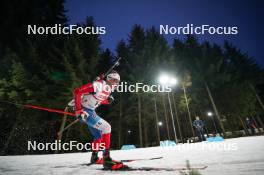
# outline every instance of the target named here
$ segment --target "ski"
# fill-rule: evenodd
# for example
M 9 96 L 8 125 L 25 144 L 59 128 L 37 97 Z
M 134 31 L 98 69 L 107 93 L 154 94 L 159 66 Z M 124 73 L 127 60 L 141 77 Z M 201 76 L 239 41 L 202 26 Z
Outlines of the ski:
M 154 160 L 161 159 L 164 157 L 154 157 L 150 158 L 146 158 L 132 159 L 124 159 L 119 161 L 122 162 L 124 163 L 127 162 L 141 161 L 148 160 Z M 73 168 L 79 166 L 88 166 L 95 165 L 99 165 L 101 164 L 91 163 L 82 163 L 84 164 L 73 165 L 65 166 L 67 165 L 63 166 L 65 165 L 60 166 L 56 166 L 53 168 L 62 168 L 66 167 Z
M 132 167 L 125 165 L 122 169 L 114 170 L 111 171 L 188 171 L 203 170 L 207 168 L 209 166 L 201 166 L 186 168 L 188 167 L 180 167 L 174 168 L 158 167 Z M 108 169 L 107 169 L 102 169 L 100 170 L 109 171 Z
M 123 163 L 128 162 L 140 161 L 151 160 L 155 160 L 164 158 L 162 157 L 153 157 L 151 158 L 146 158 L 132 159 L 124 159 L 119 161 Z M 90 163 L 86 164 L 81 164 L 84 165 L 89 166 L 94 164 L 96 163 Z
M 134 159 L 128 159 L 122 160 L 120 161 L 124 163 L 125 162 L 130 162 L 139 161 L 150 160 L 154 160 L 161 159 L 164 157 L 151 157 L 153 158 L 148 158 Z

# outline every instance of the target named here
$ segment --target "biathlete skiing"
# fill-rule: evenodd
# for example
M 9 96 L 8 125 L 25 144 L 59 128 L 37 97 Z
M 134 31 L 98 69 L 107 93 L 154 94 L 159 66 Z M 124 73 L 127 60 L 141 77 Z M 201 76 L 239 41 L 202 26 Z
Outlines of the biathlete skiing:
M 103 151 L 103 156 L 101 159 L 98 155 L 99 148 L 93 150 L 91 158 L 91 163 L 99 164 L 103 164 L 104 169 L 114 170 L 118 170 L 126 167 L 122 162 L 113 160 L 110 156 L 111 129 L 111 125 L 106 121 L 96 114 L 96 108 L 100 105 L 109 104 L 113 101 L 113 97 L 111 96 L 111 92 L 115 90 L 120 81 L 120 75 L 116 71 L 112 70 L 106 76 L 102 75 L 95 80 L 94 82 L 86 84 L 74 89 L 74 94 L 75 112 L 76 116 L 80 118 L 83 123 L 84 121 L 87 125 L 89 130 L 93 137 L 93 144 L 97 144 L 104 143 L 105 148 Z

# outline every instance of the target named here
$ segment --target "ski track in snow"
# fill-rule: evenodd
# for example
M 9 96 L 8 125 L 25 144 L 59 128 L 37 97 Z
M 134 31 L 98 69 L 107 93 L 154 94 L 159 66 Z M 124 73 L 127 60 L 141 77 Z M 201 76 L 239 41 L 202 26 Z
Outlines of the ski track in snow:
M 127 163 L 125 164 L 135 167 L 154 167 L 165 167 L 170 168 L 185 167 L 186 160 L 190 161 L 191 166 L 208 165 L 208 168 L 199 172 L 203 175 L 264 175 L 264 136 L 256 136 L 254 137 L 247 137 L 228 139 L 223 142 L 205 143 L 207 142 L 189 144 L 192 145 L 201 146 L 211 144 L 217 145 L 218 144 L 236 144 L 238 149 L 234 151 L 215 151 L 209 149 L 197 151 L 197 149 L 191 150 L 182 150 L 176 149 L 187 145 L 188 144 L 183 144 L 172 147 L 157 147 L 143 148 L 131 150 L 120 150 L 111 152 L 112 157 L 117 160 L 120 159 L 146 158 L 163 156 L 163 159 L 154 160 L 138 161 Z M 35 155 L 13 156 L 0 156 L 0 174 L 6 175 L 35 174 L 33 175 L 42 174 L 57 174 L 70 175 L 74 174 L 99 175 L 118 175 L 127 174 L 131 175 L 140 173 L 141 174 L 153 175 L 158 174 L 180 174 L 180 172 L 174 171 L 175 172 L 155 171 L 132 171 L 127 172 L 123 171 L 116 172 L 98 170 L 103 167 L 99 165 L 93 165 L 88 167 L 79 165 L 79 164 L 88 163 L 90 158 L 90 153 L 70 153 L 66 154 Z

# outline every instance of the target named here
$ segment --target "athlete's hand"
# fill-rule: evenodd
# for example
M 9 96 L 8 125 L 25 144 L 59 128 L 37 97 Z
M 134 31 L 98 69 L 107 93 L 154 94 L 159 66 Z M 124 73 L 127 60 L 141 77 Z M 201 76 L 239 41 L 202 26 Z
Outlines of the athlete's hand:
M 85 121 L 87 119 L 88 115 L 88 113 L 86 112 L 82 109 L 80 110 L 75 111 L 75 113 L 76 117 L 80 119 Z
M 111 105 L 114 101 L 114 97 L 110 95 L 108 98 L 109 105 L 110 103 Z

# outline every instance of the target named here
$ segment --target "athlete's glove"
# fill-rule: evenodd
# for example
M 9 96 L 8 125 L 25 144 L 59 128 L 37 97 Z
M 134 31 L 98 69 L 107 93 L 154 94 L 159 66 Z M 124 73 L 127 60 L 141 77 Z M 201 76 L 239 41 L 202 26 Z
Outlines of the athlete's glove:
M 109 105 L 110 103 L 111 105 L 114 101 L 114 97 L 110 95 L 108 98 Z
M 81 120 L 86 121 L 87 117 L 88 117 L 88 113 L 86 112 L 82 109 L 80 110 L 75 111 L 76 118 L 77 118 Z

